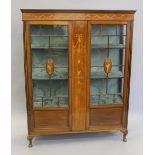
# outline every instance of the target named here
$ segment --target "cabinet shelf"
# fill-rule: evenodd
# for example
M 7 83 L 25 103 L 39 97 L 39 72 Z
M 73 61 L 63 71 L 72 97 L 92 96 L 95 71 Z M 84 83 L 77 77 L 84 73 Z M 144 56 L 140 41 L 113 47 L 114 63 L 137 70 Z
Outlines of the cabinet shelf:
M 32 79 L 37 80 L 49 80 L 49 77 L 44 67 L 35 67 L 37 68 L 32 68 Z M 68 79 L 68 73 L 67 69 L 62 67 L 61 69 L 56 69 L 52 77 L 50 78 L 53 80 L 63 80 Z M 105 72 L 103 71 L 91 71 L 91 77 L 89 78 L 94 79 L 102 79 L 107 78 Z M 119 71 L 113 71 L 110 73 L 109 74 L 108 78 L 123 78 L 124 76 L 123 72 Z
M 39 35 L 35 34 L 30 36 L 33 37 L 68 37 L 68 35 L 45 35 L 43 34 L 44 35 L 37 34 Z
M 103 45 L 97 44 L 99 45 L 95 44 L 92 44 L 91 48 L 94 49 L 109 49 L 107 48 L 112 49 L 118 49 L 116 48 L 121 49 L 123 48 L 124 50 L 125 46 L 124 44 L 113 45 L 115 44 L 110 44 L 109 46 L 106 44 L 101 44 Z
M 68 49 L 68 47 L 62 47 L 64 46 L 60 47 L 62 46 L 52 47 L 41 47 L 31 46 L 31 49 L 47 49 L 52 50 L 57 49 L 55 50 L 60 49 Z
M 100 79 L 107 78 L 107 77 L 104 71 L 91 71 L 91 79 Z M 119 71 L 112 71 L 111 73 L 110 71 L 108 78 L 123 78 L 124 76 L 123 72 Z
M 64 96 L 60 95 L 62 96 L 54 96 L 48 97 L 42 96 L 44 97 L 40 96 L 42 97 L 35 97 L 33 98 L 34 106 L 35 107 L 67 107 L 68 105 L 68 96 L 62 95 Z
M 118 94 L 92 94 L 90 97 L 91 101 L 90 99 L 91 103 L 91 105 L 97 105 L 108 104 L 112 103 L 112 104 L 116 103 L 117 104 L 121 104 L 123 101 L 123 99 L 120 93 L 116 93 Z
M 105 35 L 99 34 L 97 35 L 91 35 L 91 37 L 112 37 L 116 36 L 121 37 L 125 37 L 127 35 Z
M 43 67 L 38 67 L 40 68 L 36 67 L 38 68 L 32 68 L 32 79 L 37 80 L 49 80 L 49 77 L 47 73 L 45 68 Z M 51 75 L 51 79 L 54 80 L 64 80 L 68 79 L 68 71 L 66 66 L 66 68 L 62 67 L 63 68 L 55 68 L 55 72 L 54 73 L 52 77 Z

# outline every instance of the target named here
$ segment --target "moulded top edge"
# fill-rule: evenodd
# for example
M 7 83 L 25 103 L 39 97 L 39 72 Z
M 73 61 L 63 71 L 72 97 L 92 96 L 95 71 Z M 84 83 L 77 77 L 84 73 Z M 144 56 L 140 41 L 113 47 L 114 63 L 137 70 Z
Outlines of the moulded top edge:
M 42 12 L 47 13 L 51 13 L 49 12 L 53 13 L 51 12 L 56 13 L 117 13 L 115 14 L 120 13 L 133 14 L 137 11 L 135 10 L 58 10 L 54 9 L 56 10 L 52 9 L 53 10 L 49 9 L 20 9 L 22 13 L 44 13 Z

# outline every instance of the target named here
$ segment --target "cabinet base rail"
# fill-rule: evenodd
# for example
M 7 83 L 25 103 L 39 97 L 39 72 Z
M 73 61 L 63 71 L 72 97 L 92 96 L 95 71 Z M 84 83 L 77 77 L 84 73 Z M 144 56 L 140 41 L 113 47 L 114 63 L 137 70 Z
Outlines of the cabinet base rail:
M 121 131 L 119 132 L 123 133 L 123 137 L 122 140 L 123 142 L 127 142 L 127 138 L 128 130 L 126 129 L 122 129 L 120 130 L 108 130 L 111 131 Z M 77 132 L 64 132 L 60 134 L 64 134 L 79 133 L 88 133 L 103 132 L 109 132 L 107 131 L 102 130 L 104 131 L 91 131 L 87 130 L 89 131 Z M 28 135 L 27 138 L 29 142 L 28 147 L 31 148 L 33 143 L 31 142 L 33 142 L 33 138 L 36 136 L 39 136 L 39 134 L 35 135 Z M 49 134 L 51 135 L 55 135 L 55 133 L 53 134 Z M 40 134 L 43 135 L 47 135 L 45 134 Z

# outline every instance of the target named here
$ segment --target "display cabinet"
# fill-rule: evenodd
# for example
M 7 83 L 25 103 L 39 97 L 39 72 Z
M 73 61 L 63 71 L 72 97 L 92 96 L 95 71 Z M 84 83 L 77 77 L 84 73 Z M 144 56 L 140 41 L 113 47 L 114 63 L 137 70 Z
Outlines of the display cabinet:
M 126 141 L 126 136 L 128 132 L 127 127 L 129 99 L 131 63 L 132 43 L 132 36 L 134 15 L 135 11 L 131 10 L 76 10 L 25 10 L 21 10 L 22 14 L 24 29 L 24 57 L 26 98 L 28 127 L 28 135 L 29 145 L 31 148 L 33 137 L 38 135 L 57 134 L 72 133 L 91 132 L 114 131 L 121 131 L 123 134 L 123 141 Z

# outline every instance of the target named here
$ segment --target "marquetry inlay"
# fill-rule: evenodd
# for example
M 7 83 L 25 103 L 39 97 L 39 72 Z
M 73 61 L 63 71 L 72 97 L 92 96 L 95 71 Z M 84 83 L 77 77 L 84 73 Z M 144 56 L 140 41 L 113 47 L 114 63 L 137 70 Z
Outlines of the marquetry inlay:
M 74 53 L 75 51 L 77 66 L 77 70 L 76 74 L 78 77 L 82 75 L 81 72 L 82 74 L 82 69 L 81 64 L 82 66 L 81 61 L 81 56 L 83 48 L 83 34 L 79 33 L 80 34 L 75 34 L 74 36 L 75 40 L 75 44 L 73 45 L 75 50 Z
M 72 115 L 73 113 L 72 122 L 72 131 L 79 131 L 85 129 L 86 121 L 86 113 L 85 115 L 86 109 L 86 97 L 85 99 L 86 91 L 86 82 L 85 78 L 86 74 L 85 68 L 86 70 L 85 64 L 86 66 L 85 60 L 86 50 L 87 40 L 86 42 L 87 26 L 87 22 L 83 21 L 84 22 L 78 21 L 74 21 L 76 22 L 72 22 L 72 29 L 73 27 L 72 36 L 72 69 L 73 67 L 72 74 L 72 86 L 73 91 L 72 102 L 74 102 L 74 104 L 72 107 Z M 79 106 L 81 106 L 80 110 L 76 108 Z
M 83 34 L 76 34 L 74 37 L 76 38 L 76 42 L 74 46 L 74 48 L 78 48 L 79 49 L 78 52 L 80 52 L 80 50 L 83 44 L 82 45 Z
M 80 64 L 80 62 L 82 61 L 78 60 L 78 64 Z
M 123 19 L 128 20 L 132 20 L 133 18 L 133 14 L 122 14 L 116 13 L 118 14 L 112 13 L 106 13 L 108 14 L 102 13 L 97 14 L 95 13 L 70 13 L 72 14 L 66 13 L 23 13 L 23 20 L 125 20 Z

